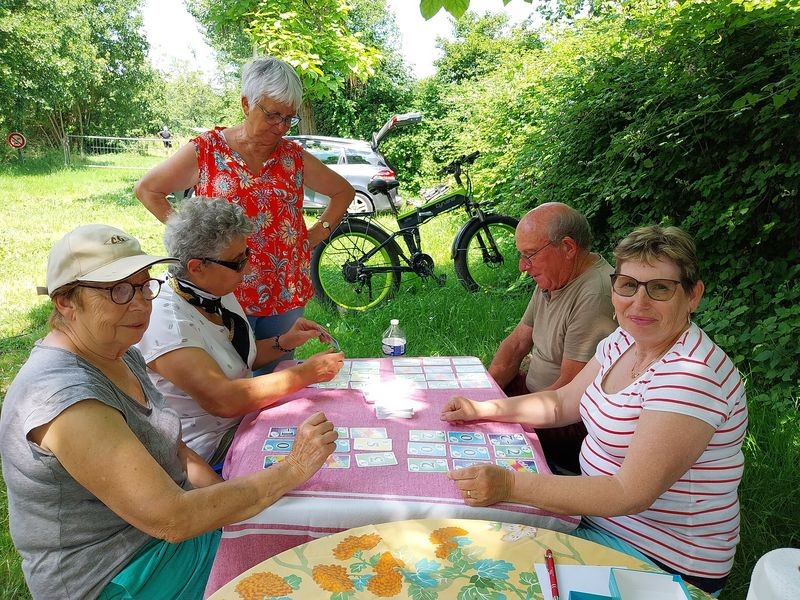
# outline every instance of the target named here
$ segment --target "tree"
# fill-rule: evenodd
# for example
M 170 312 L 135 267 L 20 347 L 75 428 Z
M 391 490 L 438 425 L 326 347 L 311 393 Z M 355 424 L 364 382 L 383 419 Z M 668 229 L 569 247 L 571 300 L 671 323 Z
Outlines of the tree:
M 218 44 L 230 55 L 231 39 L 242 39 L 237 29 L 246 33 L 254 50 L 285 60 L 294 67 L 301 79 L 308 101 L 324 99 L 343 89 L 347 83 L 364 82 L 373 74 L 381 56 L 375 48 L 361 41 L 362 35 L 349 30 L 347 24 L 351 4 L 346 0 L 307 0 L 300 2 L 293 0 L 240 0 L 234 3 L 217 3 L 210 0 L 198 0 L 193 6 L 194 13 L 211 30 L 211 43 Z M 300 109 L 301 133 L 315 132 L 314 118 L 307 101 Z

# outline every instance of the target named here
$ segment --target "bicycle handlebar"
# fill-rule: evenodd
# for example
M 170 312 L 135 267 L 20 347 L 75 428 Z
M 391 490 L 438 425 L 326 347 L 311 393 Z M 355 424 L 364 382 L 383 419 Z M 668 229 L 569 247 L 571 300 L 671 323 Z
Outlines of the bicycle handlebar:
M 461 166 L 467 164 L 472 164 L 480 154 L 479 150 L 467 155 L 463 155 L 455 159 L 436 173 L 439 177 L 450 173 L 454 174 L 460 171 Z

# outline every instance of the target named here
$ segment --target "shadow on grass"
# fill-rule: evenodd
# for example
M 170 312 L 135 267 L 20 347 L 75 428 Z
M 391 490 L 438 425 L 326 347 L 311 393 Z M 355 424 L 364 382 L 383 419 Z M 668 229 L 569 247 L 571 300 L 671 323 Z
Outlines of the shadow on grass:
M 737 600 L 746 598 L 751 574 L 757 560 L 769 550 L 784 547 L 800 547 L 800 471 L 797 467 L 800 462 L 800 416 L 796 402 L 785 411 L 777 411 L 774 398 L 754 395 L 753 400 L 749 401 L 750 427 L 743 448 L 745 456 L 745 473 L 739 489 L 742 516 L 741 537 L 732 574 L 720 600 Z

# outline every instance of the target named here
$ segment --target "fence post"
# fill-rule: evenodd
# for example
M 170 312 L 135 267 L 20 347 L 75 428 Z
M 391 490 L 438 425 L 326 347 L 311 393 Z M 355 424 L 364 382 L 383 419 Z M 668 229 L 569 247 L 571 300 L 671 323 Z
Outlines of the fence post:
M 63 145 L 65 166 L 70 166 L 70 154 L 69 147 L 68 134 L 65 133 L 63 140 Z

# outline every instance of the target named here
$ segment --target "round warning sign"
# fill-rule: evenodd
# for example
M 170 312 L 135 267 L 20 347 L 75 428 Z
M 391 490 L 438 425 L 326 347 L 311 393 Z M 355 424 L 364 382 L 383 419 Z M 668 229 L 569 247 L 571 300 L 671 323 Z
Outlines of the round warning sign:
M 26 144 L 26 140 L 25 136 L 21 133 L 17 132 L 13 132 L 8 135 L 7 139 L 7 143 L 13 148 L 18 149 L 22 149 Z

